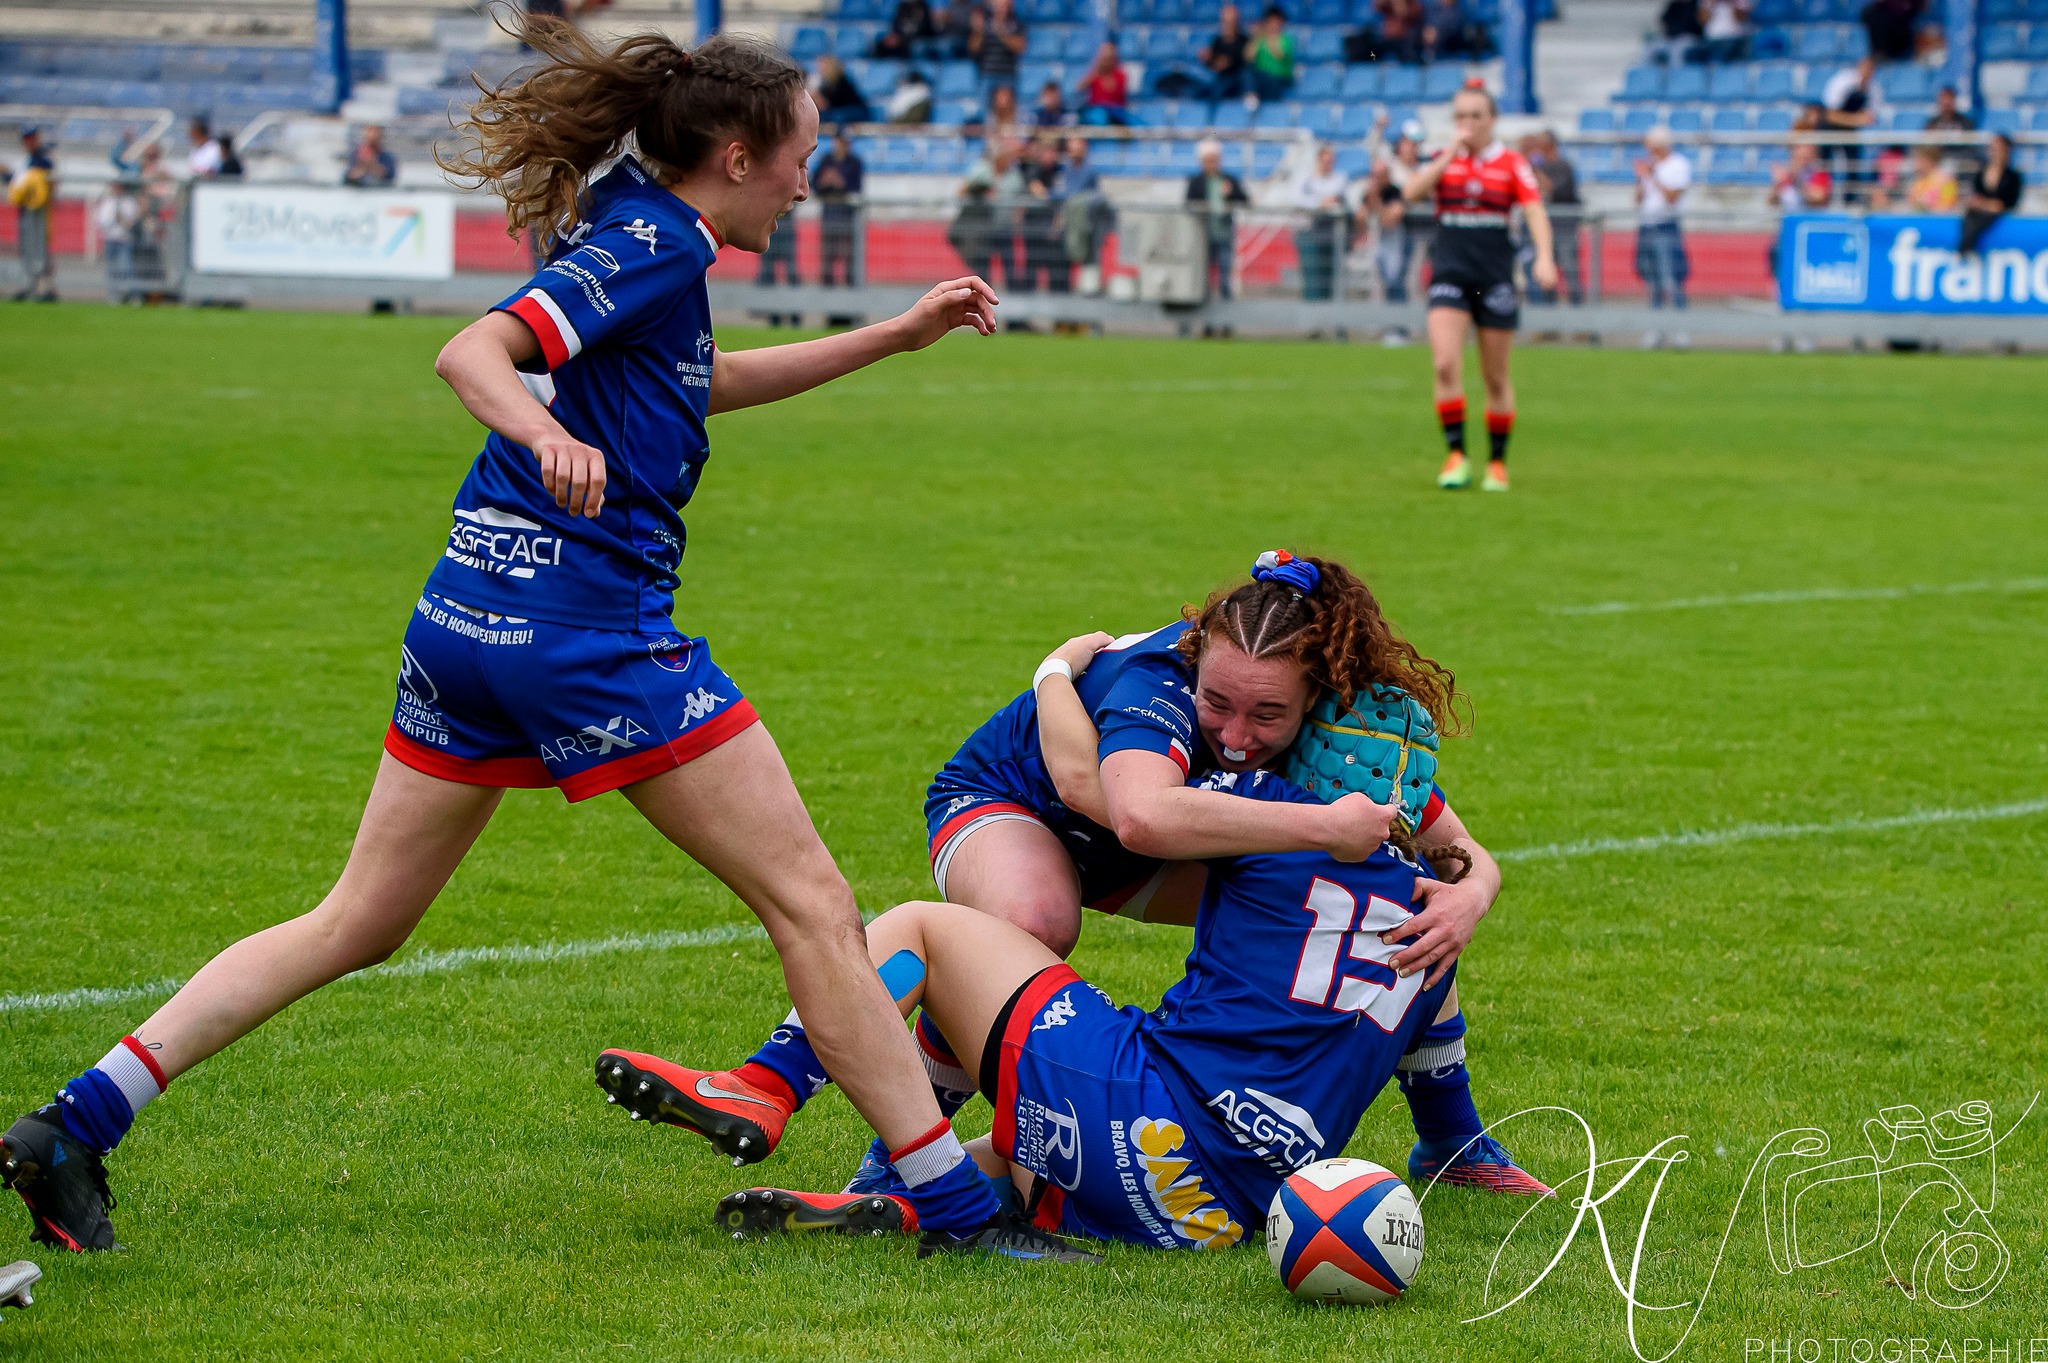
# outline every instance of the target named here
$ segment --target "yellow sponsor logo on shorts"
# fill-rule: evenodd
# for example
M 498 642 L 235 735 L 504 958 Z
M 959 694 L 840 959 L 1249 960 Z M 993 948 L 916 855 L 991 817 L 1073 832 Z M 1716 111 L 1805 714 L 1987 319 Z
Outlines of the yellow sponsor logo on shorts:
M 1129 1128 L 1152 1202 L 1178 1234 L 1204 1250 L 1229 1248 L 1242 1241 L 1244 1230 L 1203 1186 L 1200 1178 L 1189 1174 L 1193 1159 L 1179 1155 L 1186 1143 L 1185 1133 L 1177 1123 L 1141 1117 Z

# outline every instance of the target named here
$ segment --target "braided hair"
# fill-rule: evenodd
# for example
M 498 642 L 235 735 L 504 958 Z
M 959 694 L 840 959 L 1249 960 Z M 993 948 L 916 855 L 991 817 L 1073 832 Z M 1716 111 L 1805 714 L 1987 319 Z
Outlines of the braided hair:
M 464 146 L 436 159 L 442 169 L 495 191 L 507 204 L 508 232 L 533 227 L 543 248 L 569 233 L 579 217 L 579 196 L 593 171 L 619 155 L 635 149 L 656 181 L 671 185 L 735 139 L 762 156 L 794 133 L 805 86 L 802 70 L 773 43 L 754 38 L 718 34 L 691 51 L 658 34 L 634 35 L 606 49 L 560 18 L 522 13 L 501 22 L 545 61 L 494 89 L 476 81 L 481 96 L 459 128 L 467 134 Z

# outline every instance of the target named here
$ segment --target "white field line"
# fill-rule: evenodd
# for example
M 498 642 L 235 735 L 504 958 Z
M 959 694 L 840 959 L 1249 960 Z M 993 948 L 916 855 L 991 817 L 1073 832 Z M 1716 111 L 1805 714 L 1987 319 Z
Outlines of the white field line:
M 1985 581 L 1927 585 L 1918 583 L 1899 587 L 1798 589 L 1644 602 L 1612 601 L 1585 605 L 1541 607 L 1546 614 L 1562 616 L 1596 616 L 1754 605 L 1870 601 L 1978 594 L 2014 594 L 2048 590 L 2048 576 L 1997 581 Z
M 2048 812 L 2048 798 L 1992 806 L 1921 811 L 1895 816 L 1854 818 L 1825 823 L 1736 825 L 1721 829 L 1627 838 L 1604 838 L 1496 852 L 1498 861 L 1513 862 L 1656 850 L 1669 847 L 1711 847 L 1762 839 L 1793 838 L 2017 818 Z M 542 963 L 607 955 L 698 948 L 766 938 L 758 923 L 739 923 L 698 930 L 616 935 L 608 938 L 533 945 L 490 946 L 422 951 L 398 961 L 360 971 L 349 979 L 381 977 L 413 978 L 459 971 L 476 965 Z M 62 1011 L 170 995 L 182 981 L 166 978 L 128 986 L 80 988 L 57 992 L 0 995 L 0 1014 Z
M 1891 816 L 1850 818 L 1824 823 L 1782 824 L 1742 824 L 1716 829 L 1625 838 L 1602 838 L 1508 850 L 1495 854 L 1501 862 L 1558 859 L 1613 853 L 1652 851 L 1667 848 L 1713 847 L 1757 840 L 1794 838 L 2017 818 L 2048 812 L 2048 798 L 1999 805 L 1959 809 L 1936 809 Z

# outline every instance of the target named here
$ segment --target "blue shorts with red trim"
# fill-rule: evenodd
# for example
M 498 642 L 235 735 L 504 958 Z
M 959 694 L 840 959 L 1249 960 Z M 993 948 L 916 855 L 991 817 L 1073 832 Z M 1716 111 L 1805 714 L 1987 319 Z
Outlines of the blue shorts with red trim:
M 755 710 L 713 660 L 702 637 L 599 630 L 487 613 L 432 594 L 421 596 L 404 637 L 394 716 L 384 746 L 398 760 L 429 775 L 466 784 L 525 788 L 558 787 L 569 801 L 577 802 L 659 774 L 698 757 L 757 722 Z
M 1042 1179 L 1037 1224 L 1069 1234 L 1168 1249 L 1223 1249 L 1241 1242 L 1251 1228 L 1226 1207 L 1187 1134 L 1186 1123 L 1151 1061 L 1139 1029 L 1143 1009 L 1117 1006 L 1066 965 L 1043 970 L 1020 990 L 1003 1020 L 995 1077 L 993 1144 L 999 1154 Z
M 1020 819 L 1049 829 L 1060 841 L 1076 867 L 1084 906 L 1113 913 L 1146 888 L 1165 863 L 1127 851 L 1111 832 L 1056 803 L 1049 803 L 1028 793 L 1030 783 L 997 766 L 970 768 L 956 758 L 937 774 L 928 790 L 925 808 L 934 881 L 942 898 L 946 893 L 946 876 L 954 854 L 969 834 L 991 823 Z

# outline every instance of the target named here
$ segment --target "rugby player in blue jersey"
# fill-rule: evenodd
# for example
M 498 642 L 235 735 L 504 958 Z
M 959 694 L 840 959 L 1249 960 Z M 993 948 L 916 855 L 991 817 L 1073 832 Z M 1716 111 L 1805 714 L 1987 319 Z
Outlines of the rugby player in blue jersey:
M 1063 959 L 1076 942 L 1082 904 L 1153 921 L 1189 922 L 1202 892 L 1202 860 L 1253 853 L 1321 852 L 1342 862 L 1364 861 L 1390 834 L 1394 808 L 1353 793 L 1335 802 L 1243 800 L 1188 779 L 1210 771 L 1252 773 L 1284 756 L 1322 687 L 1350 696 L 1373 684 L 1399 685 L 1448 727 L 1456 694 L 1453 676 L 1398 637 L 1365 584 L 1339 563 L 1275 553 L 1262 556 L 1251 581 L 1215 595 L 1187 621 L 1108 643 L 1105 635 L 1071 641 L 1041 668 L 1033 686 L 981 727 L 935 777 L 926 806 L 935 879 L 943 899 L 982 910 L 1023 929 Z M 1548 1192 L 1482 1130 L 1465 1063 L 1465 1022 L 1453 993 L 1398 1068 L 1418 1136 L 1408 1166 L 1414 1177 L 1520 1195 Z M 1454 856 L 1470 869 L 1455 882 L 1424 880 L 1422 912 L 1401 922 L 1397 971 L 1424 971 L 1432 988 L 1448 970 L 1500 890 L 1500 870 L 1435 790 L 1413 836 L 1418 856 Z M 747 1131 L 758 1149 L 778 1141 L 784 1119 L 804 1098 L 801 1085 L 766 1063 L 710 1077 L 643 1053 L 619 1052 L 600 1060 L 600 1083 L 625 1095 L 638 1114 L 707 1130 L 703 1117 L 659 1100 L 706 1082 L 726 1094 L 715 1120 Z M 975 1078 L 928 1014 L 916 1034 L 943 1111 L 953 1112 L 973 1095 Z M 1043 703 L 1068 698 L 1084 720 L 1085 739 L 1055 745 L 1045 733 Z M 846 1190 L 865 1193 L 894 1186 L 886 1148 L 878 1143 Z
M 1211 859 L 1184 974 L 1154 1011 L 1116 1006 L 1030 933 L 953 903 L 911 903 L 884 914 L 868 926 L 870 958 L 906 1013 L 919 1006 L 960 1044 L 959 1059 L 994 1106 L 994 1128 L 976 1157 L 993 1176 L 1014 1178 L 1034 1223 L 1043 1230 L 1167 1249 L 1226 1249 L 1259 1228 L 1280 1181 L 1306 1163 L 1341 1153 L 1365 1110 L 1427 1030 L 1453 987 L 1455 965 L 1434 978 L 1393 966 L 1401 948 L 1383 938 L 1410 923 L 1417 888 L 1433 875 L 1389 841 L 1364 860 L 1343 861 L 1321 850 L 1252 854 Z M 718 1222 L 735 1233 L 819 1230 L 865 1233 L 920 1230 L 917 1212 L 897 1188 L 835 1194 L 754 1187 L 721 1200 Z M 1215 772 L 1189 783 L 1190 790 L 1258 805 L 1313 806 L 1313 798 L 1270 772 Z M 794 1015 L 752 1062 L 781 1072 L 803 1098 L 822 1071 Z
M 559 20 L 525 18 L 518 34 L 546 60 L 521 80 L 482 95 L 471 115 L 472 150 L 452 164 L 504 197 L 513 229 L 531 228 L 551 249 L 544 269 L 444 348 L 435 368 L 490 434 L 456 496 L 448 540 L 413 610 L 401 653 L 396 709 L 356 839 L 339 881 L 316 909 L 229 946 L 106 1056 L 0 1137 L 0 1178 L 28 1203 L 37 1239 L 75 1251 L 113 1246 L 104 1156 L 170 1081 L 330 981 L 388 957 L 409 935 L 512 787 L 558 787 L 572 803 L 618 789 L 664 835 L 726 883 L 763 921 L 832 1071 L 891 1148 L 916 1151 L 904 1172 L 923 1223 L 953 1232 L 949 1247 L 975 1248 L 984 1230 L 1014 1243 L 996 1200 L 965 1158 L 865 951 L 853 896 L 814 829 L 773 739 L 704 643 L 671 620 L 688 504 L 708 459 L 707 417 L 788 397 L 966 326 L 990 333 L 996 297 L 975 277 L 941 283 L 900 318 L 828 339 L 727 354 L 714 343 L 704 274 L 724 243 L 758 253 L 806 189 L 819 120 L 799 68 L 770 44 L 718 36 L 689 52 L 654 34 L 602 49 Z

